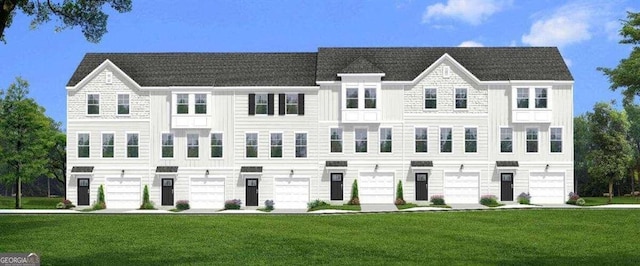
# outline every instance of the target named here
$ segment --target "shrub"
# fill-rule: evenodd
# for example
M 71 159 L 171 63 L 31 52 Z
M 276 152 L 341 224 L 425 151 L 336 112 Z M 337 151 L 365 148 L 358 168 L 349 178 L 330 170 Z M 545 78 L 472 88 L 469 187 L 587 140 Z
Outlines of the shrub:
M 584 206 L 585 204 L 585 200 L 582 198 L 580 198 L 576 200 L 576 205 L 580 206 Z
M 149 196 L 149 192 L 148 187 L 146 184 L 143 191 L 143 202 L 141 206 L 140 205 L 140 209 L 155 209 L 154 206 L 153 202 L 150 201 Z
M 430 199 L 433 205 L 445 205 L 445 201 L 443 195 L 432 195 Z
M 317 199 L 313 201 L 312 201 L 307 204 L 308 208 L 308 209 L 312 209 L 317 208 L 323 206 L 328 206 L 329 204 L 321 200 Z
M 190 209 L 189 201 L 187 200 L 178 200 L 176 203 L 176 209 L 181 210 L 181 211 Z
M 577 193 L 571 192 L 569 194 L 569 200 L 565 203 L 569 204 L 576 205 L 577 200 L 581 198 L 580 197 Z
M 403 190 L 402 181 L 400 180 L 399 179 L 396 194 L 395 206 L 396 205 L 402 205 L 406 204 L 405 200 L 403 198 Z
M 75 207 L 70 200 L 64 200 L 64 201 L 57 203 L 56 206 L 57 209 L 70 209 Z
M 518 203 L 523 204 L 530 204 L 530 199 L 531 197 L 529 193 L 522 192 L 517 198 Z
M 351 198 L 348 204 L 353 205 L 360 205 L 359 199 L 358 190 L 357 180 L 354 180 L 352 187 L 351 194 Z
M 497 197 L 494 195 L 483 195 L 480 200 L 480 204 L 490 207 L 500 206 L 498 205 L 500 205 L 497 200 Z
M 240 209 L 242 203 L 240 199 L 231 199 L 233 200 L 229 200 L 225 201 L 225 209 L 228 210 L 236 210 Z
M 56 209 L 65 209 L 65 206 L 63 202 L 59 202 L 58 204 L 57 202 Z
M 274 210 L 274 206 L 275 204 L 273 200 L 266 200 L 265 203 L 265 209 L 269 211 Z
M 96 210 L 106 209 L 106 205 L 104 191 L 103 185 L 100 185 L 98 189 L 98 200 L 95 202 L 94 203 L 92 207 L 95 211 Z

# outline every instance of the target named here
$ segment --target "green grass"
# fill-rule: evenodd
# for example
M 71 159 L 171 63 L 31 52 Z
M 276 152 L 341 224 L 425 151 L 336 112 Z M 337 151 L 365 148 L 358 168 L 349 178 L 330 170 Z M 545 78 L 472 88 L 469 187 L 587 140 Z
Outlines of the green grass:
M 345 210 L 360 211 L 361 209 L 360 205 L 351 205 L 345 204 L 343 205 L 322 205 L 314 208 L 308 209 L 308 211 L 327 210 Z
M 63 198 L 34 197 L 33 197 L 22 197 L 22 209 L 55 209 L 57 203 L 62 202 Z M 0 196 L 0 209 L 15 209 L 15 197 L 10 197 Z
M 39 254 L 43 265 L 136 265 L 213 264 L 253 265 L 257 264 L 298 265 L 326 264 L 343 265 L 357 264 L 362 265 L 416 265 L 420 264 L 463 265 L 640 265 L 640 255 L 637 251 L 637 223 L 640 219 L 640 210 L 596 210 L 582 209 L 560 210 L 539 210 L 530 210 L 365 214 L 329 215 L 112 215 L 87 214 L 65 215 L 0 215 L 1 240 L 0 252 L 35 252 Z
M 585 206 L 591 206 L 606 205 L 608 201 L 608 197 L 582 197 L 585 201 Z M 612 204 L 640 204 L 640 199 L 637 199 L 633 197 L 613 197 L 611 205 Z
M 395 205 L 399 210 L 411 208 L 418 207 L 418 205 L 413 203 L 404 203 L 406 204 L 396 205 Z

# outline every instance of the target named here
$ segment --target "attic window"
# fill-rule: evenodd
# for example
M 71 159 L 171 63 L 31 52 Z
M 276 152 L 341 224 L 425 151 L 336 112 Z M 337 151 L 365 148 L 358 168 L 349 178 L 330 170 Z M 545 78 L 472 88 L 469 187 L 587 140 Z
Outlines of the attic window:
M 113 75 L 112 72 L 108 71 L 106 71 L 105 76 L 105 83 L 108 84 L 112 84 L 113 79 Z
M 443 77 L 445 78 L 449 78 L 451 74 L 451 70 L 449 66 L 443 66 L 442 73 Z

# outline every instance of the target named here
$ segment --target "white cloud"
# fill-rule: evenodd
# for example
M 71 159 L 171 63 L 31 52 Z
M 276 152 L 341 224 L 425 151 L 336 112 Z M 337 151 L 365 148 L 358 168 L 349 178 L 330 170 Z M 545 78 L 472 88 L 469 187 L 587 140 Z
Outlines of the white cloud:
M 434 19 L 450 18 L 460 20 L 468 23 L 472 25 L 478 25 L 492 15 L 511 5 L 512 1 L 510 0 L 448 0 L 446 4 L 438 3 L 428 6 L 423 15 L 422 22 L 426 23 Z
M 483 47 L 485 46 L 481 43 L 469 40 L 470 41 L 465 41 L 459 44 L 458 47 Z
M 605 24 L 605 31 L 607 34 L 609 40 L 611 41 L 615 41 L 620 40 L 619 30 L 620 30 L 622 26 L 621 27 L 620 21 L 610 21 Z

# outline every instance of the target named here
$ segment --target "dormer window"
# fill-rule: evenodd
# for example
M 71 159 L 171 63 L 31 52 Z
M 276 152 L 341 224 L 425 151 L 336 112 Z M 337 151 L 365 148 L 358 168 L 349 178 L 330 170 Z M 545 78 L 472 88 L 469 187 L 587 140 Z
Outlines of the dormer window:
M 380 92 L 380 83 L 354 83 L 352 84 L 343 84 L 343 109 L 378 109 L 377 100 L 378 100 L 377 96 Z
M 346 108 L 351 109 L 357 109 L 358 107 L 358 89 L 356 88 L 347 88 L 346 91 Z

